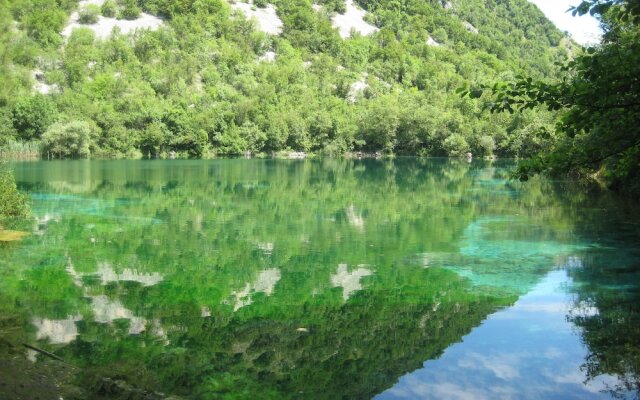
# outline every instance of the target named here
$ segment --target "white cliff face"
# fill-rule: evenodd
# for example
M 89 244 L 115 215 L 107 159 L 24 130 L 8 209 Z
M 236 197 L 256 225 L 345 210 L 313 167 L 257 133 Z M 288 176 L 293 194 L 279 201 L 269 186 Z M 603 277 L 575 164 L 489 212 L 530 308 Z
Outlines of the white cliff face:
M 361 79 L 357 81 L 352 84 L 346 98 L 349 103 L 356 103 L 358 99 L 364 92 L 369 86 L 365 81 L 366 77 L 362 77 Z
M 268 34 L 277 35 L 282 32 L 283 23 L 277 15 L 275 7 L 269 3 L 265 8 L 259 8 L 247 3 L 239 2 L 231 4 L 232 9 L 240 11 L 249 19 L 255 18 L 257 22 L 257 28 L 262 31 Z
M 466 21 L 463 24 L 465 28 L 466 29 L 470 32 L 476 34 L 480 33 L 479 32 L 478 29 L 473 26 L 472 24 Z
M 46 81 L 44 71 L 37 69 L 32 72 L 32 77 L 35 82 L 33 86 L 33 90 L 41 94 L 46 94 L 44 95 L 60 92 L 60 87 L 56 84 L 47 84 Z
M 351 295 L 355 292 L 363 289 L 361 282 L 361 278 L 373 275 L 373 272 L 369 269 L 364 267 L 364 265 L 359 265 L 358 268 L 349 273 L 347 264 L 339 264 L 339 265 L 335 274 L 331 275 L 330 280 L 333 287 L 343 287 L 343 298 L 346 302 Z
M 277 54 L 275 52 L 271 51 L 268 51 L 258 58 L 259 63 L 260 62 L 274 62 L 276 59 Z
M 352 30 L 366 36 L 379 30 L 378 28 L 366 22 L 364 19 L 366 12 L 354 5 L 353 0 L 346 0 L 346 10 L 344 14 L 335 13 L 331 20 L 334 27 L 338 28 L 340 36 L 344 39 L 349 38 Z
M 427 44 L 431 46 L 437 47 L 442 45 L 431 37 L 429 36 L 427 40 Z
M 74 12 L 71 16 L 70 22 L 61 33 L 66 38 L 70 37 L 73 30 L 77 28 L 87 28 L 93 30 L 97 39 L 107 39 L 111 34 L 114 28 L 118 28 L 122 34 L 127 34 L 132 33 L 138 29 L 143 29 L 156 30 L 164 24 L 161 18 L 145 13 L 141 13 L 138 19 L 134 20 L 119 20 L 115 18 L 110 18 L 99 15 L 98 20 L 95 24 L 83 24 L 79 23 L 79 12 Z M 101 6 L 105 0 L 84 0 L 79 2 L 79 9 L 88 5 Z
M 281 277 L 281 273 L 279 269 L 275 268 L 271 268 L 260 272 L 255 282 L 246 284 L 242 290 L 231 293 L 235 297 L 234 306 L 234 312 L 244 307 L 253 303 L 252 294 L 260 292 L 270 296 L 273 292 L 277 283 Z

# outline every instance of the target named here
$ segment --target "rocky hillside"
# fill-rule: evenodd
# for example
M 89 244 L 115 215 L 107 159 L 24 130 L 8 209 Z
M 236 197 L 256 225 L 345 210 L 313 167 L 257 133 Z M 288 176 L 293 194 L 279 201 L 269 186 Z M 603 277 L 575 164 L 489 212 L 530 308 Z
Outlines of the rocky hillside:
M 470 151 L 478 155 L 525 156 L 545 145 L 545 138 L 538 135 L 541 127 L 554 124 L 554 114 L 533 110 L 516 116 L 482 113 L 483 101 L 459 97 L 454 90 L 466 84 L 488 83 L 524 72 L 535 77 L 554 76 L 554 62 L 568 58 L 572 44 L 527 0 L 395 0 L 321 0 L 317 4 L 307 0 L 255 0 L 251 3 L 216 0 L 0 0 L 0 146 L 35 149 L 50 157 L 163 157 L 173 153 L 186 157 L 252 153 L 302 152 L 332 155 L 358 151 L 433 156 L 457 156 Z

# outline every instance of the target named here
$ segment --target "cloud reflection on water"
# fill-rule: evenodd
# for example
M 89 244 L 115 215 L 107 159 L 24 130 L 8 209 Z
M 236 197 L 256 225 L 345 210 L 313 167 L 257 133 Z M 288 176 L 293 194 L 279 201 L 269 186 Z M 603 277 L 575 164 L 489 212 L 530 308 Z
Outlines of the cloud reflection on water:
M 571 308 L 571 299 L 565 288 L 571 283 L 565 270 L 556 270 L 551 272 L 528 294 L 520 298 L 514 306 L 491 315 L 485 322 L 464 338 L 462 342 L 448 348 L 439 359 L 425 361 L 423 368 L 403 376 L 396 385 L 378 396 L 377 400 L 392 399 L 526 399 L 555 398 L 560 399 L 609 398 L 600 392 L 617 380 L 613 376 L 603 375 L 585 384 L 586 376 L 579 368 L 587 355 L 587 350 L 582 343 L 575 340 L 576 331 L 566 317 Z

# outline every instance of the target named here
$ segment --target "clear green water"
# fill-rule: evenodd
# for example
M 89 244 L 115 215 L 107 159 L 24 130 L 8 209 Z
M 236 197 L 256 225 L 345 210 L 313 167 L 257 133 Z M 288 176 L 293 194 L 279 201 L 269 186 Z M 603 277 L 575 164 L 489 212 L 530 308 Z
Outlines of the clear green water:
M 247 398 L 353 399 L 382 398 L 606 398 L 616 395 L 631 398 L 638 396 L 640 365 L 640 218 L 633 204 L 621 204 L 598 194 L 537 179 L 524 185 L 507 180 L 512 164 L 434 160 L 399 159 L 395 161 L 354 161 L 326 160 L 100 161 L 33 162 L 12 164 L 20 187 L 31 195 L 33 220 L 5 222 L 5 227 L 32 232 L 20 242 L 0 244 L 0 398 L 18 399 L 161 398 L 172 396 L 188 399 Z M 65 363 L 22 346 L 31 345 L 59 356 Z

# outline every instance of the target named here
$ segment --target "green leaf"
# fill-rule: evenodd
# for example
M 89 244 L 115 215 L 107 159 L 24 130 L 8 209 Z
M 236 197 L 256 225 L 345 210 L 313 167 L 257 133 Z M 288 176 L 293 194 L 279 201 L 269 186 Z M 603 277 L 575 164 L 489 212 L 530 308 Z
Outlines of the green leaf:
M 479 98 L 482 96 L 483 92 L 484 91 L 480 89 L 470 90 L 470 97 L 473 99 Z

